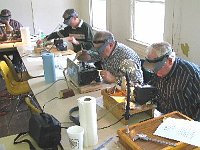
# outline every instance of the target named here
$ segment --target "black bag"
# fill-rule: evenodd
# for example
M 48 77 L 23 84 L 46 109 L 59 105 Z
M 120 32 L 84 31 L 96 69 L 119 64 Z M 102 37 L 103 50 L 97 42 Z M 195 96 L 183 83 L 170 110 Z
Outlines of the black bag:
M 59 121 L 51 115 L 46 113 L 41 113 L 39 114 L 32 114 L 32 115 L 29 121 L 29 132 L 28 132 L 30 135 L 36 142 L 40 148 L 56 150 L 58 145 L 60 145 L 62 147 L 60 144 L 61 136 L 61 125 Z M 19 142 L 16 142 L 20 135 L 14 139 L 14 144 L 25 142 L 27 142 L 27 139 Z M 30 142 L 29 140 L 30 149 L 32 149 L 32 143 L 30 146 Z M 21 135 L 24 134 L 23 132 Z

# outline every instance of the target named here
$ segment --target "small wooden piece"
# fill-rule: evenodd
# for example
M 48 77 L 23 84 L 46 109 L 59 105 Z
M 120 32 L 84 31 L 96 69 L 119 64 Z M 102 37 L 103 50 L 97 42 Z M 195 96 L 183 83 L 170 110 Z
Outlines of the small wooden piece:
M 71 89 L 64 89 L 59 92 L 60 98 L 66 98 L 70 97 L 75 96 L 75 94 L 73 90 Z
M 80 93 L 86 93 L 96 91 L 102 89 L 102 84 L 100 83 L 93 83 L 89 85 L 81 86 L 77 87 Z

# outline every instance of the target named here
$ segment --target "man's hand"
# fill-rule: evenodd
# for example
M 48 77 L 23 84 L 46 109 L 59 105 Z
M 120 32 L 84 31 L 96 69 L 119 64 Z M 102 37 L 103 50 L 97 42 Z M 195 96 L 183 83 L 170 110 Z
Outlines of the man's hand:
M 66 38 L 68 42 L 70 42 L 76 45 L 80 44 L 79 43 L 73 36 L 70 36 Z
M 12 25 L 11 27 L 8 20 L 1 19 L 0 22 L 0 23 L 5 24 L 6 32 L 8 32 L 8 33 L 13 31 Z
M 108 71 L 106 70 L 102 70 L 100 73 L 101 76 L 103 80 L 104 80 L 110 83 L 115 83 L 116 79 L 114 75 L 113 75 Z
M 43 45 L 47 42 L 47 39 L 45 37 L 44 39 L 40 39 L 36 41 L 37 47 L 41 47 Z
M 75 57 L 75 59 L 77 59 L 81 61 L 87 62 L 87 61 L 91 60 L 91 56 L 88 54 L 86 50 L 84 50 L 77 52 L 77 53 Z

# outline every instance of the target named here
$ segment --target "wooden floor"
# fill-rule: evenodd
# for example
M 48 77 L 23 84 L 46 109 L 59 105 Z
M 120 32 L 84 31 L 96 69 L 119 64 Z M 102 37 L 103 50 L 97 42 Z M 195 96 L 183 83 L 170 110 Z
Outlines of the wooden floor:
M 19 101 L 14 97 L 10 96 L 5 87 L 5 84 L 1 77 L 0 78 L 0 137 L 9 136 L 7 135 L 19 134 L 17 133 L 28 131 L 28 121 L 31 115 L 31 113 L 27 106 L 26 107 L 25 103 L 21 103 L 16 109 L 16 107 Z

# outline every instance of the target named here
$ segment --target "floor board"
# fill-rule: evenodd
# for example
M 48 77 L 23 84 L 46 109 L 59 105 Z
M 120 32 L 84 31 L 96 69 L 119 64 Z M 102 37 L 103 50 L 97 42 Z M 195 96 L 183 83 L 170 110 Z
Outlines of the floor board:
M 5 87 L 4 81 L 3 81 L 1 77 L 0 82 L 0 122 L 0 137 L 2 137 L 15 134 L 22 132 L 28 131 L 28 122 L 31 115 L 31 113 L 27 106 L 23 102 L 18 108 L 18 112 L 16 109 L 16 105 L 18 102 L 18 100 L 14 97 L 10 96 Z M 4 112 L 1 110 L 6 110 L 4 115 Z

